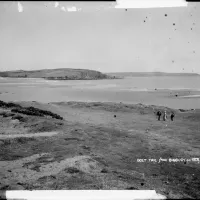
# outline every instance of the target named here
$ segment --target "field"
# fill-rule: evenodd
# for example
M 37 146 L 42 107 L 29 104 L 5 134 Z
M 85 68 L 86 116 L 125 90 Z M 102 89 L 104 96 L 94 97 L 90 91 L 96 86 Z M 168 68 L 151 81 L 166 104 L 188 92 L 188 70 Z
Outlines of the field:
M 0 186 L 1 190 L 15 190 L 49 189 L 53 190 L 68 189 L 110 189 L 125 190 L 123 189 L 135 190 L 154 189 L 158 193 L 170 198 L 196 198 L 200 197 L 200 166 L 198 162 L 187 160 L 193 158 L 199 158 L 200 152 L 200 127 L 199 123 L 200 117 L 200 110 L 177 110 L 164 107 L 148 106 L 141 104 L 130 105 L 121 103 L 105 103 L 65 102 L 44 104 L 36 102 L 18 102 L 18 104 L 7 106 L 1 106 L 0 117 L 0 165 L 1 169 L 0 176 Z M 156 115 L 156 110 L 167 111 L 168 116 L 172 110 L 175 114 L 175 120 L 158 121 Z M 28 107 L 38 108 L 35 115 L 24 111 Z M 187 159 L 177 162 L 170 162 L 169 158 L 180 158 Z M 24 112 L 15 112 L 16 105 Z M 38 113 L 47 113 L 42 116 L 37 116 Z M 146 159 L 146 162 L 138 162 L 142 159 Z M 49 112 L 42 112 L 40 109 L 44 110 Z M 160 158 L 165 159 L 161 161 Z

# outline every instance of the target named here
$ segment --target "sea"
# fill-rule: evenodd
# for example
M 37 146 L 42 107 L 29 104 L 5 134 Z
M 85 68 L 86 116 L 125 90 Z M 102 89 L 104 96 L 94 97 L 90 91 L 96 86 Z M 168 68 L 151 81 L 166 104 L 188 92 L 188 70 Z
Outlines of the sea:
M 44 103 L 56 102 L 73 101 L 96 102 L 112 102 L 134 104 L 140 103 L 148 105 L 156 105 L 169 107 L 179 109 L 195 109 L 200 108 L 200 76 L 151 76 L 147 77 L 125 77 L 124 79 L 98 80 L 49 80 L 33 78 L 0 78 L 0 100 L 7 101 L 36 101 Z

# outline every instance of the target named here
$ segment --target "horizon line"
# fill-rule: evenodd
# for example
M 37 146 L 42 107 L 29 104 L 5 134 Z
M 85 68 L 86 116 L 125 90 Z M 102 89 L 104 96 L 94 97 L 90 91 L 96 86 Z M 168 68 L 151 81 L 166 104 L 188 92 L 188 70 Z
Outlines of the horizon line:
M 119 72 L 121 71 L 105 72 L 101 71 L 97 69 L 93 69 L 81 68 L 43 68 L 41 69 L 32 69 L 28 70 L 20 69 L 7 70 L 1 71 L 0 72 L 6 72 L 21 71 L 33 71 L 48 70 L 64 69 L 85 70 L 97 71 L 102 73 L 106 73 L 104 74 L 109 73 L 158 73 L 173 74 L 196 74 L 200 75 L 200 73 L 196 72 L 170 72 L 154 71 L 153 71 L 137 72 L 139 71 L 135 72 L 137 71 L 123 71 Z

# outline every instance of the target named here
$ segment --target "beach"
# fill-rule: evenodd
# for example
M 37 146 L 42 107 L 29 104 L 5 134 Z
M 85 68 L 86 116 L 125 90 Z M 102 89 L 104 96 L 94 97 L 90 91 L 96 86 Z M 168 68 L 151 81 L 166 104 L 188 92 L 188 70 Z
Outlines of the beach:
M 104 80 L 69 80 L 65 81 L 53 80 L 46 80 L 38 78 L 4 78 L 0 79 L 0 99 L 6 101 L 36 101 L 44 103 L 53 102 L 72 101 L 95 102 L 99 101 L 102 102 L 112 102 L 132 104 L 142 103 L 148 105 L 166 106 L 171 108 L 180 109 L 193 109 L 200 108 L 199 96 L 192 96 L 195 95 L 200 95 L 200 78 L 197 76 L 192 77 L 188 76 L 180 77 L 171 77 L 134 77 L 130 78 L 126 77 L 124 79 Z M 187 95 L 187 99 L 183 97 Z
M 153 190 L 167 198 L 198 198 L 200 195 L 198 187 L 199 187 L 200 168 L 198 159 L 200 154 L 199 139 L 199 129 L 200 109 L 184 110 L 174 109 L 162 106 L 138 104 L 130 104 L 110 102 L 78 102 L 74 101 L 64 102 L 54 102 L 44 103 L 33 101 L 15 101 L 14 104 L 1 103 L 0 127 L 0 141 L 1 149 L 0 153 L 1 179 L 0 184 L 1 190 L 61 190 L 65 189 L 80 190 L 85 190 L 89 189 L 98 190 Z M 167 111 L 168 118 L 167 121 L 158 121 L 155 113 L 159 110 L 162 112 Z M 172 110 L 175 114 L 175 120 L 171 121 L 169 117 Z M 47 113 L 47 115 L 41 116 L 37 116 L 41 113 Z M 32 113 L 27 111 L 29 107 Z M 51 117 L 56 115 L 58 119 Z

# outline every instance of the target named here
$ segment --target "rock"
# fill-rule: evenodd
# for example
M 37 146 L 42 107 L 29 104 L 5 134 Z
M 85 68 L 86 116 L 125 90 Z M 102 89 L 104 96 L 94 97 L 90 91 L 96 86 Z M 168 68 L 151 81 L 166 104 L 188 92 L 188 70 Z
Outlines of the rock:
M 21 185 L 17 184 L 13 184 L 9 185 L 8 191 L 9 190 L 24 190 L 25 188 L 20 184 Z
M 179 111 L 184 112 L 186 112 L 188 110 L 180 109 L 179 110 Z
M 20 121 L 24 121 L 24 117 L 20 115 L 15 115 L 11 118 L 14 120 L 16 119 Z
M 79 169 L 73 167 L 69 167 L 68 169 L 67 167 L 67 172 L 71 174 L 78 173 L 80 172 Z
M 116 118 L 116 115 L 113 116 Z
M 108 173 L 108 170 L 104 168 L 104 169 L 101 170 L 101 173 Z
M 0 188 L 0 189 L 0 199 L 4 200 L 5 199 L 6 200 L 6 191 L 2 191 L 5 190 L 5 189 Z
M 84 149 L 89 150 L 90 150 L 90 147 L 89 147 L 85 145 L 81 147 Z
M 138 189 L 132 186 L 132 187 L 125 188 L 128 190 L 138 190 Z

